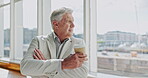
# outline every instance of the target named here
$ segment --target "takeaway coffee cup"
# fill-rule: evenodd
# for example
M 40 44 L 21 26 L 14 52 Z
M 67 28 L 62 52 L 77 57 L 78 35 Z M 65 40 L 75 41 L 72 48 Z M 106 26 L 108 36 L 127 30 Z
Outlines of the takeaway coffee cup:
M 76 52 L 85 53 L 85 47 L 80 47 L 82 48 L 74 48 L 75 53 Z

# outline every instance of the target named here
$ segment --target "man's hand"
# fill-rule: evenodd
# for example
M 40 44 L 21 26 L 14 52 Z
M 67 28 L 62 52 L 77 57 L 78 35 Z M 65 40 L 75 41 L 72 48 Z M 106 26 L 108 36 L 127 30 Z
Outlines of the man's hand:
M 65 61 L 62 61 L 62 69 L 72 69 L 77 68 L 81 66 L 82 66 L 83 62 L 89 60 L 85 57 L 87 57 L 87 55 L 83 53 L 76 53 L 74 54 L 73 54 L 68 57 L 63 60 Z
M 33 55 L 34 59 L 41 60 L 46 60 L 41 51 L 40 50 L 35 48 L 35 51 L 34 49 L 35 54 Z

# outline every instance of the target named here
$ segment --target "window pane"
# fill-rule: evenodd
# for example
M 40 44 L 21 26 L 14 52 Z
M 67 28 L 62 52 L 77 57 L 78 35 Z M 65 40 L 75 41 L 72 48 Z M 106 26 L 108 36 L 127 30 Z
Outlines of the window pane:
M 146 0 L 98 0 L 97 5 L 98 3 L 97 9 L 98 7 L 98 15 L 97 20 L 98 18 L 97 39 L 97 43 L 98 47 L 97 51 L 98 57 L 98 70 L 105 73 L 109 73 L 107 72 L 102 71 L 105 70 L 103 69 L 108 70 L 113 74 L 121 75 L 116 73 L 118 72 L 124 72 L 124 74 L 122 74 L 123 75 L 127 76 L 126 73 L 128 74 L 132 74 L 134 76 L 133 74 L 143 73 L 144 74 L 139 74 L 140 77 L 147 73 L 148 73 L 146 68 L 147 68 L 146 64 L 148 63 L 147 58 L 148 60 L 148 32 L 147 28 L 148 22 L 148 5 L 147 7 L 148 1 Z
M 73 10 L 74 24 L 75 24 L 74 35 L 76 37 L 83 38 L 83 24 L 84 26 L 83 21 L 83 0 L 51 0 L 51 9 L 52 11 L 56 9 L 64 7 L 71 8 Z
M 37 0 L 23 0 L 23 48 L 24 50 L 23 51 L 24 55 L 27 50 L 27 48 L 28 48 L 31 41 L 34 36 L 37 36 Z
M 10 55 L 10 5 L 3 7 L 4 9 L 4 57 L 9 57 Z
M 15 55 L 15 59 L 20 60 L 22 59 L 23 55 L 23 1 L 17 1 L 19 2 L 15 2 L 15 10 L 14 8 L 15 12 L 15 19 L 14 17 L 15 21 L 14 20 L 15 24 L 15 28 L 14 26 L 15 29 L 14 32 L 15 30 L 15 35 L 11 35 L 15 37 L 15 42 L 14 40 L 15 48 L 14 46 L 15 52 L 12 53 Z
M 17 45 L 15 46 L 19 46 L 19 48 L 17 47 L 16 50 L 18 52 L 15 52 L 15 59 L 22 59 L 26 52 L 33 37 L 37 35 L 37 0 L 22 0 L 24 1 L 19 1 L 15 3 L 15 27 L 16 31 L 15 29 L 16 35 L 15 33 L 16 37 L 17 38 L 15 38 L 17 42 L 15 44 Z

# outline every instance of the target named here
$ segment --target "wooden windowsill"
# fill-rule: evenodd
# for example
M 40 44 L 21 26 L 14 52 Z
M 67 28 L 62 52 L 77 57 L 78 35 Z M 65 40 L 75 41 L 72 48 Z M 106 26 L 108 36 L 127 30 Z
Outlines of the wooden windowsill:
M 20 61 L 18 60 L 11 60 L 8 58 L 0 58 L 0 67 L 12 70 L 19 71 L 20 71 Z

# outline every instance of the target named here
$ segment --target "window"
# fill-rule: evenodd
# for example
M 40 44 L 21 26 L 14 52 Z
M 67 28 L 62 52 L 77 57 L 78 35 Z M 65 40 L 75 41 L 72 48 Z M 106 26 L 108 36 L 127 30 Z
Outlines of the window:
M 145 74 L 148 73 L 143 71 L 146 71 L 146 66 L 144 66 L 148 63 L 147 59 L 148 49 L 148 35 L 147 31 L 148 19 L 148 14 L 147 16 L 148 10 L 148 6 L 146 5 L 148 2 L 147 0 L 97 0 L 98 2 L 97 1 L 98 7 L 97 5 L 97 10 L 98 18 L 97 16 L 98 21 L 97 30 L 97 49 L 98 67 L 98 71 L 106 73 L 109 73 L 103 71 L 106 70 L 110 71 L 110 73 L 114 74 L 117 72 L 125 72 L 121 74 L 127 76 L 125 73 L 131 74 L 134 73 L 134 74 L 143 73 L 143 74 L 140 74 L 140 78 L 145 72 Z
M 71 1 L 67 0 L 51 0 L 51 12 L 56 9 L 63 7 L 71 8 L 73 11 L 74 22 L 75 26 L 74 31 L 74 36 L 76 37 L 83 38 L 83 26 L 84 28 L 83 24 L 84 26 L 83 17 L 83 13 L 84 15 L 83 10 L 83 0 L 69 0 Z
M 10 54 L 10 5 L 5 6 L 3 7 L 4 9 L 3 13 L 4 17 L 3 21 L 4 19 L 4 38 L 3 36 L 4 40 L 4 52 L 3 50 L 4 54 L 3 56 L 9 58 Z
M 32 39 L 33 39 L 33 37 L 37 36 L 37 0 L 30 0 L 32 1 L 28 0 L 23 0 L 23 54 L 24 56 L 26 52 Z
M 4 0 L 6 1 L 1 0 L 0 3 L 0 18 L 1 16 L 0 21 L 0 33 L 1 31 L 0 36 L 1 36 L 0 43 L 0 57 L 2 57 L 9 58 L 10 54 L 10 5 L 5 5 L 5 4 L 10 2 L 10 0 Z
M 36 25 L 37 17 L 37 1 L 21 0 L 23 1 L 16 1 L 14 2 L 14 6 L 11 6 L 12 9 L 13 7 L 11 14 L 10 13 L 10 5 L 9 5 L 6 6 L 6 8 L 9 6 L 9 9 L 4 10 L 5 14 L 4 12 L 4 37 L 5 35 L 4 40 L 4 56 L 7 57 L 11 57 L 11 59 L 15 59 L 20 60 L 24 57 L 22 56 L 25 55 L 25 51 L 26 52 L 30 42 L 31 42 L 32 38 L 37 35 L 37 23 Z M 10 26 L 10 15 L 12 15 L 11 22 L 12 23 L 11 27 Z M 10 29 L 11 28 L 11 35 L 10 37 Z M 10 40 L 12 41 L 11 46 L 10 44 Z M 11 50 L 10 52 L 10 45 L 12 49 Z M 5 5 L 4 7 L 5 9 Z
M 31 0 L 0 0 L 0 32 L 1 32 L 0 35 L 2 38 L 0 40 L 0 57 L 6 57 L 15 60 L 13 59 L 21 60 L 25 54 L 26 51 L 33 37 L 37 35 L 37 0 L 29 1 Z M 11 8 L 12 10 L 9 9 Z M 10 48 L 11 46 L 11 50 Z

